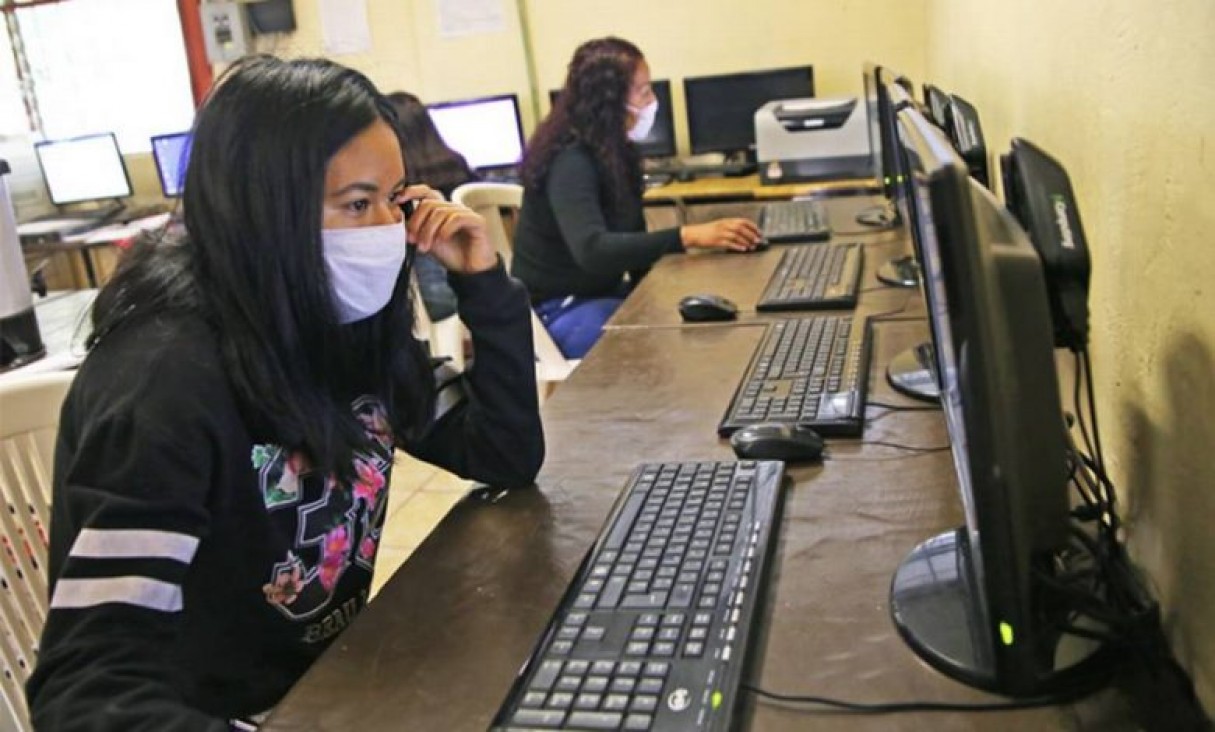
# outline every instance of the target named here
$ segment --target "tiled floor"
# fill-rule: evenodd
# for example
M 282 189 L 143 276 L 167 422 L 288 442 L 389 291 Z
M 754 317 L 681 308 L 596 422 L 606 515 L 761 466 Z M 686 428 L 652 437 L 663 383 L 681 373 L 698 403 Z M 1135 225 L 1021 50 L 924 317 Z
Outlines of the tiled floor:
M 432 465 L 421 462 L 399 451 L 392 475 L 388 511 L 377 559 L 372 588 L 372 598 L 384 583 L 421 543 L 446 514 L 475 484 L 457 477 Z

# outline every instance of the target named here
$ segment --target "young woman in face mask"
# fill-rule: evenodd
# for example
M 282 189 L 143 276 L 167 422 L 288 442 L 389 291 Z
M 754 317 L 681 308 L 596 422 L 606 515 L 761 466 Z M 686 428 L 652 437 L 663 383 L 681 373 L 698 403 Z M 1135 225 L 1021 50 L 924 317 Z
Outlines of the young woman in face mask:
M 94 341 L 63 407 L 55 461 L 50 557 L 50 605 L 36 669 L 26 689 L 36 728 L 50 730 L 228 730 L 231 720 L 258 715 L 271 708 L 366 604 L 385 513 L 394 449 L 401 449 L 474 480 L 502 486 L 530 485 L 543 458 L 526 292 L 505 273 L 477 215 L 408 180 L 391 106 L 362 74 L 329 62 L 250 57 L 233 65 L 198 112 L 184 194 L 184 235 L 147 244 L 130 253 L 94 308 Z M 464 380 L 436 392 L 430 364 L 411 332 L 407 241 L 448 267 L 478 358 Z
M 651 88 L 649 67 L 638 48 L 624 39 L 609 37 L 582 43 L 569 65 L 566 81 L 548 117 L 540 123 L 529 142 L 522 162 L 524 201 L 515 233 L 512 273 L 528 286 L 536 311 L 567 358 L 581 358 L 600 335 L 604 323 L 619 306 L 628 287 L 663 254 L 701 247 L 747 251 L 759 245 L 760 232 L 749 219 L 731 218 L 647 233 L 642 208 L 642 170 L 634 141 L 644 139 L 652 126 L 658 103 Z

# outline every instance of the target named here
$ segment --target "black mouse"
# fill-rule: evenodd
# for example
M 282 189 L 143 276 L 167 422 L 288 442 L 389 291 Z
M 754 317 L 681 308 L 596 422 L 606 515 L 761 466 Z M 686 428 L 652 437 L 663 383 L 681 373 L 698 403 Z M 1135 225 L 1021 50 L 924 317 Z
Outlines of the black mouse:
M 746 426 L 736 431 L 731 437 L 730 442 L 737 456 L 744 459 L 774 459 L 789 462 L 803 462 L 819 460 L 824 448 L 823 438 L 811 428 L 805 426 L 785 423 L 761 423 Z
M 689 322 L 700 322 L 733 320 L 737 318 L 738 308 L 736 304 L 723 296 L 708 293 L 688 295 L 681 299 L 679 303 L 679 311 L 684 321 Z

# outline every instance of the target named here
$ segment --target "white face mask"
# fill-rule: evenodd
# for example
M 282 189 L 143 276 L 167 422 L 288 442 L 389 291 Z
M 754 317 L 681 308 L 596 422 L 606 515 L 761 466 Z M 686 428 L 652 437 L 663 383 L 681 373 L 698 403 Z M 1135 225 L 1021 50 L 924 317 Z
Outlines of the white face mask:
M 407 253 L 407 236 L 404 219 L 397 223 L 386 225 L 322 230 L 323 254 L 340 323 L 347 324 L 372 316 L 384 308 L 391 298 Z
M 633 108 L 631 105 L 629 108 L 634 114 L 636 119 L 634 125 L 627 132 L 629 139 L 635 142 L 641 142 L 648 136 L 653 126 L 658 108 L 658 100 L 656 98 L 640 109 Z

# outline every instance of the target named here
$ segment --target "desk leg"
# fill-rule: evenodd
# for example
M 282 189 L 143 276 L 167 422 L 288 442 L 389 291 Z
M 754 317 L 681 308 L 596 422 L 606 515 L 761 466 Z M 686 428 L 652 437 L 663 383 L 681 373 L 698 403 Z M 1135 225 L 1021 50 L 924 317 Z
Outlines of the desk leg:
M 95 269 L 91 254 L 91 250 L 86 247 L 80 249 L 81 254 L 88 284 L 91 289 L 96 289 L 98 286 Z

